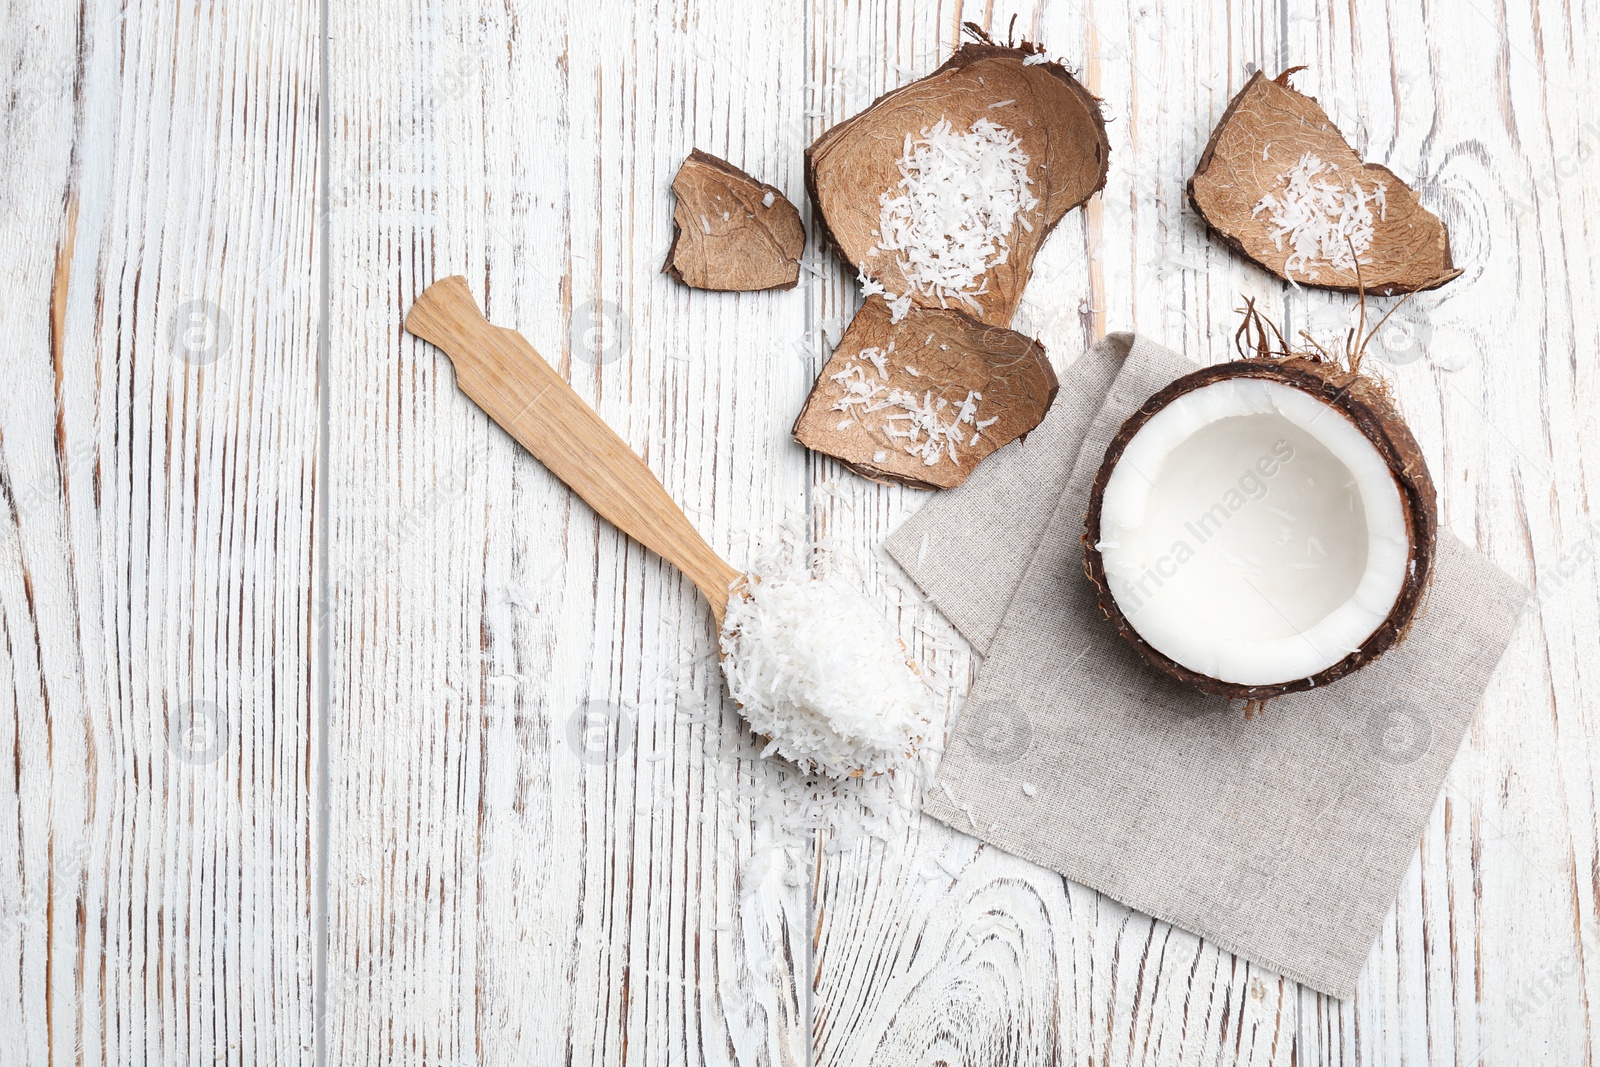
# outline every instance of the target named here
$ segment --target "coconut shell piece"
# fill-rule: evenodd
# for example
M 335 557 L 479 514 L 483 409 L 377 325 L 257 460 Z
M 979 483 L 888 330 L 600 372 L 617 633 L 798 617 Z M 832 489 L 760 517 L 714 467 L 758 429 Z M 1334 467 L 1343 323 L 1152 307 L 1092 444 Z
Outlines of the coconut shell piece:
M 1438 288 L 1462 273 L 1453 263 L 1448 233 L 1443 221 L 1421 206 L 1415 193 L 1391 171 L 1380 164 L 1364 164 L 1315 100 L 1296 91 L 1287 84 L 1296 67 L 1271 80 L 1258 71 L 1232 101 L 1212 134 L 1187 189 L 1192 206 L 1223 242 L 1279 277 L 1301 285 L 1343 292 L 1392 295 Z M 1292 251 L 1286 240 L 1280 250 L 1272 235 L 1275 228 L 1266 211 L 1254 212 L 1263 196 L 1280 190 L 1283 176 L 1307 151 L 1338 167 L 1338 182 L 1355 180 L 1368 190 L 1381 182 L 1386 186 L 1387 208 L 1383 218 L 1374 218 L 1372 247 L 1364 254 L 1360 280 L 1354 270 L 1318 262 L 1314 281 L 1297 268 L 1292 279 L 1285 267 Z
M 677 201 L 674 210 L 674 237 L 662 270 L 690 287 L 721 291 L 750 291 L 793 288 L 797 283 L 806 235 L 797 210 L 775 187 L 761 182 L 726 161 L 695 148 L 685 160 L 671 185 Z
M 1034 53 L 1026 43 L 1020 49 L 982 42 L 964 45 L 932 75 L 880 96 L 868 109 L 823 133 L 806 151 L 806 182 L 827 237 L 847 263 L 880 281 L 891 294 L 912 291 L 915 304 L 938 309 L 938 300 L 918 294 L 906 283 L 893 252 L 874 252 L 881 209 L 879 195 L 897 187 L 902 177 L 897 166 L 908 134 L 913 139 L 945 117 L 962 133 L 981 116 L 1013 130 L 1029 159 L 1028 172 L 1038 204 L 1024 216 L 1032 227 L 1014 226 L 1008 260 L 987 272 L 987 292 L 975 296 L 983 323 L 1008 326 L 1029 276 L 1035 255 L 1052 229 L 1068 211 L 1084 203 L 1105 184 L 1110 150 L 1098 99 L 1055 62 L 1024 63 Z
M 1427 590 L 1436 550 L 1437 532 L 1436 491 L 1419 445 L 1379 382 L 1331 361 L 1297 356 L 1283 359 L 1248 359 L 1209 367 L 1183 377 L 1159 391 L 1126 420 L 1110 444 L 1092 486 L 1083 539 L 1086 575 L 1096 589 L 1099 607 L 1117 631 L 1155 668 L 1192 688 L 1231 699 L 1262 700 L 1329 684 L 1374 660 L 1402 640 Z M 1389 617 L 1351 654 L 1313 677 L 1267 686 L 1248 686 L 1222 681 L 1185 668 L 1150 646 L 1126 619 L 1109 589 L 1103 559 L 1099 551 L 1101 504 L 1113 470 L 1135 434 L 1157 413 L 1182 394 L 1230 377 L 1251 377 L 1276 381 L 1314 395 L 1351 420 L 1383 455 L 1399 490 L 1411 549 L 1411 566 Z
M 912 309 L 900 323 L 891 323 L 890 308 L 879 295 L 865 301 L 818 378 L 792 429 L 799 443 L 839 459 L 848 468 L 870 479 L 922 489 L 945 489 L 960 485 L 984 458 L 1035 428 L 1050 408 L 1060 385 L 1040 343 L 1005 327 L 987 326 L 961 311 Z M 886 429 L 906 430 L 906 419 L 889 419 L 903 409 L 890 405 L 868 413 L 861 404 L 849 412 L 835 406 L 850 392 L 846 383 L 833 378 L 855 363 L 865 380 L 880 388 L 879 401 L 896 389 L 935 407 L 941 397 L 948 402 L 938 415 L 947 422 L 955 421 L 957 408 L 971 392 L 980 393 L 974 422 L 994 421 L 989 425 L 963 424 L 954 462 L 946 449 L 935 464 L 905 451 L 911 440 L 891 437 Z M 861 352 L 874 348 L 885 354 L 885 378 Z

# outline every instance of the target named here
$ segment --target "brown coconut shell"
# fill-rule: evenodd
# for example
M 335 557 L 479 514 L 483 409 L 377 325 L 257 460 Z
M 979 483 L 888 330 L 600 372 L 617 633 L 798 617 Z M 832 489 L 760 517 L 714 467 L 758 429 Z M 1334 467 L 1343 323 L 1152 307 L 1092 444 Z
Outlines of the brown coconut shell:
M 912 309 L 900 323 L 892 323 L 889 307 L 879 295 L 864 302 L 819 377 L 792 427 L 795 439 L 807 447 L 837 458 L 848 468 L 870 479 L 922 489 L 946 489 L 961 484 L 986 457 L 1036 427 L 1052 404 L 1060 385 L 1040 342 L 1003 327 L 986 325 L 959 311 Z M 892 342 L 895 347 L 888 357 L 886 388 L 900 389 L 919 397 L 929 394 L 958 405 L 971 390 L 982 394 L 976 418 L 998 420 L 977 433 L 978 443 L 958 445 L 956 462 L 945 458 L 930 466 L 904 450 L 906 442 L 889 438 L 884 429 L 888 409 L 854 418 L 834 408 L 847 389 L 832 377 L 853 362 L 875 376 L 874 366 L 858 357 L 862 350 L 875 347 L 886 352 Z
M 1038 204 L 1026 215 L 1033 231 L 1015 226 L 1008 260 L 987 272 L 987 292 L 974 297 L 981 309 L 975 316 L 987 324 L 1009 325 L 1040 247 L 1062 217 L 1104 187 L 1110 151 L 1099 101 L 1057 62 L 1024 63 L 1034 53 L 1032 46 L 1010 47 L 981 41 L 965 45 L 931 75 L 879 97 L 868 109 L 828 130 L 806 150 L 806 182 L 825 236 L 849 265 L 879 280 L 891 294 L 909 291 L 893 253 L 874 252 L 880 215 L 879 195 L 896 187 L 902 178 L 897 166 L 908 134 L 914 138 L 945 117 L 958 132 L 983 116 L 1014 131 L 1029 159 L 1028 172 Z M 939 309 L 939 301 L 913 293 L 914 303 Z
M 1234 98 L 1214 130 L 1187 188 L 1191 204 L 1221 241 L 1279 277 L 1306 286 L 1356 294 L 1364 283 L 1367 294 L 1386 296 L 1438 288 L 1461 274 L 1453 262 L 1447 228 L 1440 218 L 1422 207 L 1415 193 L 1390 170 L 1379 164 L 1364 164 L 1315 100 L 1294 90 L 1288 84 L 1295 67 L 1272 80 L 1258 71 Z M 1387 218 L 1374 220 L 1374 238 L 1358 279 L 1354 270 L 1318 263 L 1315 281 L 1297 271 L 1292 279 L 1284 267 L 1293 249 L 1277 247 L 1267 212 L 1253 213 L 1262 196 L 1279 190 L 1283 175 L 1306 151 L 1337 167 L 1340 181 L 1356 180 L 1368 190 L 1381 182 L 1386 186 Z
M 1198 690 L 1232 699 L 1260 700 L 1327 685 L 1374 660 L 1402 639 L 1421 602 L 1431 575 L 1437 540 L 1437 509 L 1435 488 L 1419 445 L 1379 382 L 1329 361 L 1299 356 L 1281 359 L 1248 359 L 1209 367 L 1176 380 L 1158 392 L 1126 420 L 1110 444 L 1092 486 L 1084 532 L 1085 574 L 1096 588 L 1099 607 L 1117 631 L 1154 668 Z M 1318 398 L 1354 423 L 1385 458 L 1401 496 L 1411 550 L 1409 574 L 1388 617 L 1353 653 L 1314 676 L 1269 686 L 1246 686 L 1209 677 L 1178 664 L 1146 643 L 1124 616 L 1109 589 L 1099 544 L 1101 507 L 1106 486 L 1131 439 L 1156 413 L 1184 394 L 1222 380 L 1238 377 L 1267 379 L 1297 388 Z
M 776 187 L 761 182 L 726 161 L 695 148 L 685 160 L 674 179 L 674 236 L 662 270 L 690 287 L 720 291 L 753 291 L 793 288 L 797 284 L 806 235 L 797 210 Z

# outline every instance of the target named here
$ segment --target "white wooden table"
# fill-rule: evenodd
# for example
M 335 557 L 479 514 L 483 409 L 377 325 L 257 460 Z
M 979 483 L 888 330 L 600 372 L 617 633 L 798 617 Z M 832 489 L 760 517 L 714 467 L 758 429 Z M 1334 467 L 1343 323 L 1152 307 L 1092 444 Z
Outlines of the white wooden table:
M 725 156 L 803 200 L 802 147 L 822 129 L 941 62 L 967 18 L 1004 33 L 1014 8 L 948 0 L 619 2 L 12 0 L 0 13 L 0 338 L 0 1063 L 657 1064 L 1575 1064 L 1595 1061 L 1600 875 L 1600 589 L 1594 564 L 1600 171 L 1600 14 L 1593 3 L 1055 0 L 1018 8 L 1017 32 L 1075 60 L 1111 115 L 1112 175 L 1103 196 L 1065 221 L 1047 247 L 1018 321 L 1065 367 L 1105 330 L 1135 328 L 1207 362 L 1228 358 L 1241 295 L 1259 296 L 1298 327 L 1347 302 L 1285 289 L 1205 238 L 1182 192 L 1211 126 L 1252 68 L 1294 65 L 1361 150 L 1411 180 L 1450 226 L 1464 277 L 1409 307 L 1429 346 L 1389 370 L 1439 481 L 1444 522 L 1539 594 L 1461 752 L 1352 1002 L 1332 1001 L 927 819 L 888 843 L 783 842 L 755 800 L 779 778 L 718 696 L 708 613 L 690 585 L 594 518 L 455 391 L 447 361 L 400 331 L 402 310 L 435 277 L 464 272 L 494 320 L 520 328 L 643 456 L 720 551 L 740 562 L 752 534 L 793 518 L 852 553 L 929 668 L 964 692 L 974 663 L 875 549 L 924 496 L 866 483 L 792 444 L 786 432 L 837 327 L 859 301 L 850 277 L 824 252 L 796 292 L 738 295 L 691 293 L 657 272 L 670 239 L 669 179 L 691 146 Z

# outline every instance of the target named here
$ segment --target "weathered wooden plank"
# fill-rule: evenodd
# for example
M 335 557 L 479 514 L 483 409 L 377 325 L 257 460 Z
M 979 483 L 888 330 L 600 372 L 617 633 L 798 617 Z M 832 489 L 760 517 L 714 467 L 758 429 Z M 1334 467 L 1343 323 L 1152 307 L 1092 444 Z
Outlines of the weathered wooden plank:
M 311 599 L 318 420 L 317 5 L 281 0 L 267 21 L 240 7 L 91 3 L 19 3 L 0 14 L 0 243 L 6 248 L 10 293 L 0 308 L 0 331 L 10 344 L 0 405 L 0 623 L 4 636 L 0 737 L 9 770 L 0 786 L 0 901 L 0 1061 L 8 1063 L 309 1062 L 313 1041 L 313 872 L 315 627 Z
M 316 554 L 317 10 L 283 2 L 268 20 L 240 11 L 22 7 L 5 14 L 2 216 L 15 297 L 0 313 L 17 355 L 0 406 L 0 623 L 10 749 L 0 943 L 17 951 L 0 984 L 0 1060 L 309 1060 L 325 1023 L 329 1062 L 798 1062 L 1369 1063 L 1577 1062 L 1590 1058 L 1597 930 L 1592 651 L 1600 630 L 1587 467 L 1595 455 L 1592 146 L 1600 121 L 1584 90 L 1600 44 L 1588 10 L 1095 2 L 1022 8 L 1017 29 L 1076 60 L 1112 115 L 1113 169 L 1106 193 L 1049 243 L 1018 319 L 1064 365 L 1104 330 L 1137 327 L 1206 362 L 1227 358 L 1240 294 L 1272 300 L 1292 327 L 1329 328 L 1350 302 L 1282 288 L 1211 243 L 1182 202 L 1182 181 L 1247 66 L 1311 62 L 1306 81 L 1365 152 L 1415 181 L 1450 224 L 1468 275 L 1401 313 L 1429 343 L 1379 353 L 1437 471 L 1446 522 L 1536 588 L 1538 599 L 1455 769 L 1354 1002 L 1337 1004 L 928 820 L 878 844 L 785 828 L 799 796 L 721 703 L 705 611 L 691 588 L 592 518 L 456 394 L 442 358 L 398 333 L 404 305 L 438 274 L 466 271 L 493 318 L 520 326 L 647 458 L 720 549 L 740 561 L 750 536 L 792 518 L 851 557 L 957 707 L 974 665 L 948 628 L 874 551 L 922 497 L 866 484 L 788 443 L 786 425 L 858 298 L 828 257 L 794 294 L 692 295 L 654 273 L 670 237 L 669 177 L 692 145 L 730 158 L 801 198 L 800 149 L 818 131 L 941 61 L 965 16 L 1004 34 L 1012 10 L 986 4 L 591 7 L 410 5 L 333 5 L 331 209 L 335 270 L 329 558 Z M 333 639 L 330 970 L 316 1008 L 316 633 L 325 618 Z M 313 601 L 323 561 L 333 600 Z
M 1578 168 L 1575 153 L 1595 136 L 1593 97 L 1581 90 L 1595 48 L 1593 18 L 1580 8 L 1494 11 L 1469 4 L 1451 11 L 1396 9 L 1383 21 L 1332 10 L 1291 23 L 1291 42 L 1316 68 L 1323 94 L 1368 154 L 1416 182 L 1447 222 L 1468 274 L 1437 293 L 1416 298 L 1400 314 L 1426 345 L 1410 348 L 1402 331 L 1386 357 L 1395 386 L 1435 468 L 1443 520 L 1535 590 L 1539 595 L 1460 755 L 1345 1028 L 1362 1062 L 1513 1062 L 1530 1055 L 1529 1034 L 1540 1034 L 1546 1062 L 1583 1062 L 1592 1056 L 1595 909 L 1594 682 L 1584 654 L 1600 637 L 1600 608 L 1590 563 L 1589 482 L 1583 461 L 1595 448 L 1592 410 L 1594 337 L 1593 246 L 1570 229 L 1600 188 L 1590 168 Z
M 1262 298 L 1296 328 L 1342 322 L 1349 300 L 1289 292 L 1210 242 L 1182 199 L 1182 185 L 1221 110 L 1252 67 L 1318 66 L 1329 108 L 1368 153 L 1418 181 L 1458 235 L 1457 250 L 1479 267 L 1446 291 L 1418 299 L 1413 320 L 1432 343 L 1425 358 L 1409 363 L 1403 333 L 1380 355 L 1440 472 L 1446 520 L 1513 572 L 1550 587 L 1542 612 L 1562 651 L 1535 650 L 1531 623 L 1494 688 L 1433 820 L 1357 999 L 1347 1005 L 1299 989 L 1192 938 L 1069 885 L 1075 930 L 1035 929 L 1036 948 L 1066 938 L 1055 976 L 1034 966 L 1017 985 L 1058 986 L 1066 999 L 1058 1056 L 1082 1062 L 1467 1062 L 1527 1054 L 1517 1035 L 1536 1017 L 1554 1028 L 1553 1056 L 1573 1063 L 1587 1043 L 1594 888 L 1581 874 L 1594 854 L 1586 684 L 1573 650 L 1595 639 L 1592 551 L 1581 459 L 1594 444 L 1578 403 L 1593 371 L 1573 355 L 1576 337 L 1594 337 L 1592 298 L 1567 280 L 1585 275 L 1592 253 L 1568 235 L 1595 184 L 1580 162 L 1583 109 L 1545 57 L 1578 71 L 1593 37 L 1551 15 L 1503 27 L 1482 14 L 1278 9 L 1278 5 L 1096 4 L 1020 11 L 1019 27 L 1081 63 L 1088 84 L 1108 99 L 1114 159 L 1108 188 L 1073 227 L 1071 217 L 1046 248 L 1018 323 L 1069 355 L 1105 329 L 1138 328 L 1206 363 L 1228 358 L 1241 294 Z M 823 860 L 819 878 L 818 1059 L 846 1063 L 864 1049 L 931 1049 L 945 1032 L 918 993 L 941 979 L 889 965 L 904 948 L 875 925 L 904 874 L 876 852 Z M 846 539 L 870 549 L 900 518 L 883 514 L 887 492 L 846 482 Z M 962 1019 L 973 1032 L 1008 1031 L 1014 1041 L 979 1045 L 970 1062 L 1011 1062 L 1038 1013 L 1012 1006 L 1008 1025 Z M 859 40 L 874 13 L 831 20 L 819 12 L 812 24 L 828 41 Z M 1522 360 L 1488 355 L 1514 292 Z M 907 906 L 898 935 L 917 940 L 931 906 Z M 964 14 L 1003 32 L 1011 12 L 972 4 Z M 837 1018 L 860 1019 L 863 1002 L 881 1022 L 845 1036 Z M 1544 143 L 1531 164 L 1520 157 L 1521 122 Z M 823 501 L 816 524 L 839 537 L 842 511 Z M 1565 748 L 1559 775 L 1525 781 L 1528 766 L 1547 766 Z M 939 958 L 948 932 L 917 941 L 922 958 Z M 977 886 L 965 872 L 950 885 L 950 908 Z M 947 50 L 956 16 L 942 9 L 937 18 Z M 1506 190 L 1524 190 L 1520 215 L 1503 203 Z M 1530 916 L 1529 885 L 1547 905 Z M 1556 447 L 1555 424 L 1579 453 Z M 1473 72 L 1506 67 L 1499 82 Z M 1535 211 L 1542 233 L 1527 233 Z M 1523 501 L 1541 501 L 1537 519 Z
M 842 848 L 824 832 L 815 851 L 816 917 L 812 1028 L 816 1063 L 1043 1063 L 1057 1060 L 1073 1047 L 1075 1021 L 1069 1006 L 1072 908 L 1061 878 L 981 844 L 928 818 L 886 842 L 867 840 Z M 808 21 L 818 131 L 865 108 L 878 94 L 933 71 L 959 42 L 959 20 L 985 21 L 981 5 L 842 5 L 815 3 Z M 922 493 L 867 483 L 819 454 L 812 455 L 812 532 L 861 562 L 863 576 L 878 598 L 898 616 L 903 635 L 939 688 L 950 688 L 957 706 L 970 681 L 973 661 L 959 637 L 877 550 L 883 538 L 924 502 Z M 1058 367 L 1082 350 L 1087 325 L 1077 313 L 1062 313 L 1056 299 L 1039 300 L 1036 281 L 1018 314 L 1018 327 L 1041 338 Z M 1083 292 L 1085 232 L 1080 212 L 1065 219 L 1041 254 L 1036 274 L 1052 292 Z M 856 279 L 829 254 L 827 274 L 814 282 L 813 327 L 850 320 L 860 302 Z M 995 16 L 995 33 L 1004 39 L 1009 16 Z M 1025 14 L 1018 25 L 1032 37 L 1034 29 Z M 828 351 L 819 346 L 815 366 L 819 371 Z
M 700 5 L 333 4 L 332 55 L 335 204 L 331 240 L 342 269 L 333 290 L 333 562 L 336 579 L 330 981 L 330 1058 L 338 1062 L 800 1063 L 806 1058 L 805 896 L 759 799 L 776 778 L 721 695 L 708 613 L 692 586 L 605 526 L 455 392 L 446 360 L 398 331 L 405 305 L 435 277 L 465 272 L 492 320 L 518 327 L 640 452 L 717 548 L 739 563 L 749 536 L 804 505 L 803 460 L 783 419 L 810 382 L 788 345 L 804 332 L 804 294 L 694 295 L 658 272 L 671 238 L 670 178 L 692 146 L 723 156 L 800 199 L 800 25 L 785 12 Z

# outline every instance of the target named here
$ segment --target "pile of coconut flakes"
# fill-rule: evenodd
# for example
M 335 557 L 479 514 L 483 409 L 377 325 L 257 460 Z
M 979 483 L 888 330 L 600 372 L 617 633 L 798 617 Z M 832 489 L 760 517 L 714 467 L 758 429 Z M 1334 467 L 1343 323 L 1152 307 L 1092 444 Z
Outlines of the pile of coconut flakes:
M 1370 192 L 1353 179 L 1347 183 L 1338 179 L 1338 167 L 1308 151 L 1280 178 L 1278 191 L 1265 194 L 1252 209 L 1253 217 L 1265 212 L 1274 227 L 1272 238 L 1280 251 L 1287 240 L 1290 253 L 1283 267 L 1286 275 L 1298 274 L 1314 282 L 1320 265 L 1348 272 L 1371 261 L 1361 258 L 1370 250 L 1374 236 L 1374 208 L 1379 219 L 1387 221 L 1386 185 L 1379 181 Z
M 896 188 L 880 194 L 880 215 L 877 244 L 868 253 L 892 252 L 902 275 L 915 293 L 949 308 L 952 302 L 981 313 L 976 297 L 987 291 L 986 272 L 1009 259 L 1013 227 L 1033 228 L 1026 214 L 1039 203 L 1030 191 L 1029 160 L 1015 132 L 984 117 L 973 122 L 966 133 L 957 133 L 946 117 L 913 138 L 908 132 L 898 167 L 901 177 Z M 892 322 L 902 321 L 912 305 L 914 292 L 892 293 L 863 270 L 859 277 L 865 297 L 881 293 L 890 305 Z

